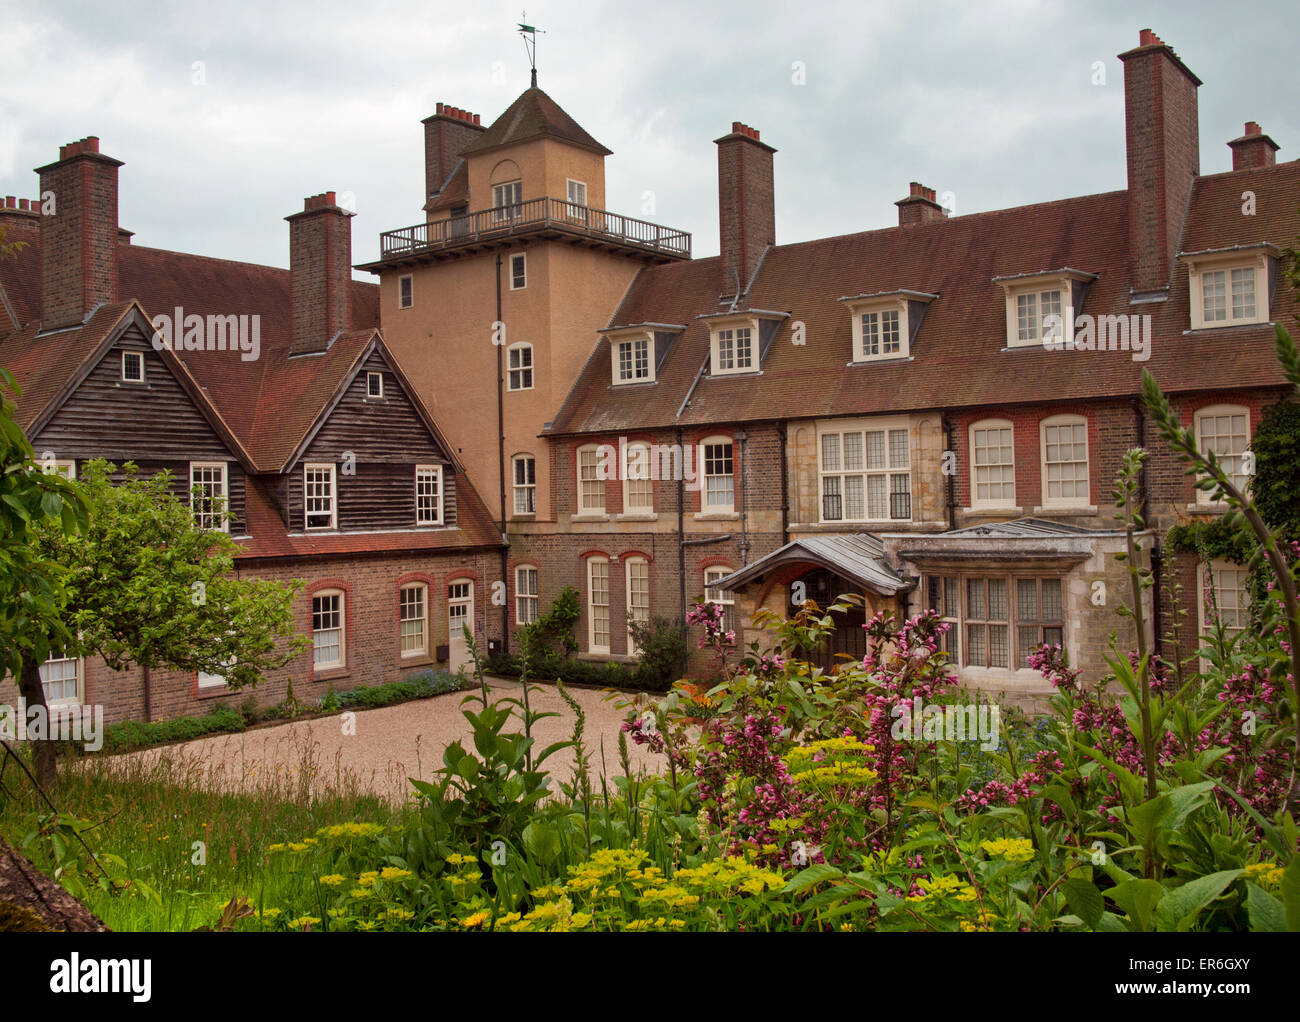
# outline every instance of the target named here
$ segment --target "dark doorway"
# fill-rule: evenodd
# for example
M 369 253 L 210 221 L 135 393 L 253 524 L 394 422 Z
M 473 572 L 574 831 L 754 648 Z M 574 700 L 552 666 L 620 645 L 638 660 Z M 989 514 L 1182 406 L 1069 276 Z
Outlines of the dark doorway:
M 846 654 L 860 661 L 866 653 L 866 635 L 862 626 L 866 620 L 865 607 L 855 606 L 844 612 L 834 612 L 835 631 L 830 635 L 820 649 L 803 651 L 803 657 L 829 671 L 834 665 L 847 662 L 840 654 Z M 855 594 L 860 587 L 825 569 L 815 569 L 802 576 L 794 585 L 803 584 L 806 599 L 814 601 L 824 611 L 834 603 L 839 596 Z

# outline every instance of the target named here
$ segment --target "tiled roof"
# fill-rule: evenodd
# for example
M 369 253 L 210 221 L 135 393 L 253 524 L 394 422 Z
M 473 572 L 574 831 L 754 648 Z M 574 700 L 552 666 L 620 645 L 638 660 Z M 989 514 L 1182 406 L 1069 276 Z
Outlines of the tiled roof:
M 606 156 L 611 152 L 594 139 L 547 94 L 535 86 L 526 90 L 492 124 L 487 130 L 464 149 L 462 154 L 466 157 L 498 147 L 522 142 L 544 136 L 559 139 Z
M 436 197 L 426 204 L 426 210 L 433 211 L 449 210 L 459 206 L 468 205 L 469 199 L 468 166 L 464 159 L 460 160 Z
M 352 280 L 352 331 L 338 336 L 324 355 L 287 358 L 292 339 L 290 270 L 124 244 L 119 249 L 119 293 L 139 301 L 149 316 L 172 312 L 178 305 L 187 314 L 260 316 L 260 357 L 246 362 L 228 352 L 176 351 L 260 470 L 279 471 L 369 344 L 378 326 L 378 286 Z M 88 353 L 95 347 L 85 330 L 103 319 L 115 305 L 100 308 L 82 330 L 53 333 L 39 340 L 39 353 L 19 354 L 15 372 L 27 376 L 26 360 L 31 359 L 37 389 L 24 396 L 24 415 L 35 418 L 35 405 L 57 393 L 55 378 L 66 379 L 74 349 Z M 11 300 L 18 296 L 27 316 L 39 315 L 39 306 L 29 296 L 33 277 L 39 287 L 40 244 L 25 247 L 16 260 L 0 262 L 0 277 Z M 13 351 L 23 346 L 9 338 L 3 347 Z
M 769 248 L 743 307 L 789 312 L 758 374 L 695 379 L 709 352 L 709 330 L 699 316 L 720 311 L 719 259 L 709 259 L 645 268 L 634 281 L 617 315 L 618 322 L 689 323 L 651 386 L 611 388 L 608 360 L 597 347 L 549 432 L 553 434 L 608 432 L 638 428 L 999 405 L 1035 398 L 1103 398 L 1138 394 L 1142 368 L 1149 368 L 1168 392 L 1285 384 L 1274 358 L 1273 330 L 1268 324 L 1190 333 L 1187 267 L 1178 265 L 1167 301 L 1129 304 L 1127 193 L 1120 191 Z M 1063 268 L 1097 274 L 1078 313 L 1152 316 L 1152 350 L 1148 362 L 1133 361 L 1131 352 L 1006 350 L 1005 294 L 994 278 Z M 1187 251 L 1266 241 L 1285 248 L 1300 234 L 1300 161 L 1269 168 L 1203 177 L 1195 185 L 1182 247 Z M 907 360 L 852 366 L 851 314 L 838 298 L 898 289 L 934 293 Z M 1297 309 L 1294 291 L 1280 279 L 1275 291 L 1272 318 L 1289 326 Z M 1257 215 L 1241 215 L 1241 194 L 1256 191 Z M 804 345 L 792 344 L 796 323 L 804 327 Z

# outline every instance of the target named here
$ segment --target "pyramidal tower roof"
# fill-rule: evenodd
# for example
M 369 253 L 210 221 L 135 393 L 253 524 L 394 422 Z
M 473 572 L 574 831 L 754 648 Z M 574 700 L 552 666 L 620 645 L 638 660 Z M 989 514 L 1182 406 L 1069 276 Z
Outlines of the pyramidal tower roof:
M 491 125 L 481 136 L 463 150 L 465 156 L 541 137 L 551 137 L 602 155 L 610 155 L 611 151 L 599 143 L 569 116 L 552 98 L 535 85 L 523 92 Z

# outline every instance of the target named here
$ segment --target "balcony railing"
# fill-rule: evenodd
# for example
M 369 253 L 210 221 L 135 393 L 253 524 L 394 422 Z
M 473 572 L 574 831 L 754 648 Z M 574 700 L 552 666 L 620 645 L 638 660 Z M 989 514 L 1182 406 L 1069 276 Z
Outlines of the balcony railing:
M 547 228 L 679 257 L 690 258 L 691 237 L 688 232 L 562 200 L 545 197 L 381 233 L 381 259 L 417 254 L 429 250 L 454 247 Z

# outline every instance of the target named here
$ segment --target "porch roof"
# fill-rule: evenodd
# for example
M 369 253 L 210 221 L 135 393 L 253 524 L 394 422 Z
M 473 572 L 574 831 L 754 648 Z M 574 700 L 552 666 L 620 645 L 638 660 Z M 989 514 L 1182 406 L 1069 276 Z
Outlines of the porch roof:
M 869 591 L 888 596 L 913 587 L 916 581 L 904 578 L 889 568 L 884 558 L 884 549 L 879 537 L 866 533 L 850 535 L 816 535 L 800 537 L 715 583 L 720 588 L 735 589 L 764 576 L 780 566 L 801 562 L 814 564 L 827 569 Z

